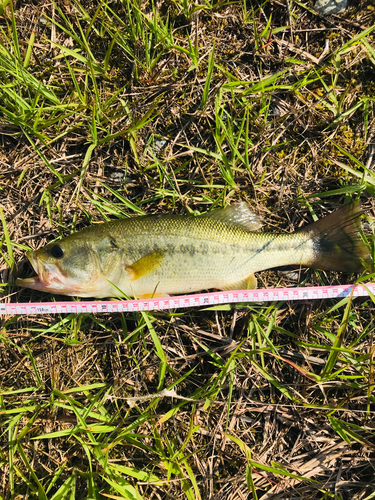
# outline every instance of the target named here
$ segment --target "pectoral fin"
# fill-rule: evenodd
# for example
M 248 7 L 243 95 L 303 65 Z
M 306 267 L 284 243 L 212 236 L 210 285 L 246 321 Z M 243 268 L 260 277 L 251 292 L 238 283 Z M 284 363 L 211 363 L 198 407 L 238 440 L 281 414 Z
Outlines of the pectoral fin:
M 126 269 L 129 273 L 131 277 L 131 281 L 135 281 L 142 277 L 146 276 L 150 274 L 158 268 L 161 264 L 165 256 L 165 251 L 160 250 L 156 250 L 146 255 L 131 265 L 126 267 Z

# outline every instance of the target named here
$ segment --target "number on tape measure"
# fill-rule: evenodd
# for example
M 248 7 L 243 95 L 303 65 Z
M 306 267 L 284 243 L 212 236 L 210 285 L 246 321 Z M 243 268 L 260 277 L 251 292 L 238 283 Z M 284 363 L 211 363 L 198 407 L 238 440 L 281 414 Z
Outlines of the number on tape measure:
M 242 290 L 227 292 L 214 292 L 172 297 L 164 299 L 152 299 L 113 301 L 69 301 L 37 303 L 0 303 L 0 315 L 28 314 L 33 315 L 68 313 L 101 313 L 124 312 L 186 308 L 229 303 L 245 303 L 275 301 L 281 300 L 286 301 L 311 300 L 346 297 L 350 295 L 357 296 L 367 296 L 375 293 L 375 284 L 358 285 L 322 286 L 317 287 L 262 289 L 254 290 Z

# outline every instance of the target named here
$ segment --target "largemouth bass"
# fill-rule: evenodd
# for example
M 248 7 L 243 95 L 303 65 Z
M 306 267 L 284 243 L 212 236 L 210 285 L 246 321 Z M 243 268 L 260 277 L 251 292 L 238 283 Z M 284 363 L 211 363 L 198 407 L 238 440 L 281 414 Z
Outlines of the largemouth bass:
M 38 290 L 72 296 L 105 298 L 122 296 L 146 297 L 193 292 L 205 289 L 218 289 L 222 290 L 256 288 L 255 272 L 287 265 L 301 265 L 320 269 L 350 272 L 359 272 L 372 267 L 372 258 L 369 250 L 359 235 L 361 209 L 359 202 L 352 202 L 320 220 L 292 234 L 276 234 L 255 232 L 261 225 L 260 220 L 244 202 L 198 216 L 159 215 L 135 217 L 92 226 L 26 255 L 38 276 L 32 278 L 16 280 L 18 285 Z

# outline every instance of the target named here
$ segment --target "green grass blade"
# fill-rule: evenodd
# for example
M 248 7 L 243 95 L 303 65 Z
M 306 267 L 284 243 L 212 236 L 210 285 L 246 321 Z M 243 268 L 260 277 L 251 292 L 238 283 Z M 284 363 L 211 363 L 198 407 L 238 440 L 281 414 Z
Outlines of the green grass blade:
M 201 106 L 202 111 L 206 106 L 208 99 L 211 83 L 212 76 L 214 65 L 214 60 L 215 46 L 213 46 L 213 47 L 210 54 L 208 62 L 208 66 L 206 80 L 203 92 Z
M 344 336 L 346 332 L 349 320 L 350 312 L 352 308 L 352 294 L 346 306 L 340 327 L 336 336 L 333 346 L 334 350 L 331 351 L 323 371 L 322 375 L 322 379 L 328 377 L 331 373 L 336 363 L 339 354 L 339 350 L 343 343 Z

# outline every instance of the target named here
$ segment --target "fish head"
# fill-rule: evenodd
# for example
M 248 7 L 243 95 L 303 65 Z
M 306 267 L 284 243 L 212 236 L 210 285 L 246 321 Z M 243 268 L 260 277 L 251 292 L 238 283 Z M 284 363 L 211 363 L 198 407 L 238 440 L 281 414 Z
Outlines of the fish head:
M 108 288 L 108 282 L 103 275 L 101 261 L 103 257 L 91 243 L 83 238 L 77 237 L 80 233 L 76 233 L 60 241 L 51 243 L 40 249 L 26 254 L 37 276 L 25 279 L 17 279 L 16 285 L 47 292 L 73 296 L 87 297 L 100 296 L 99 292 L 104 288 Z

